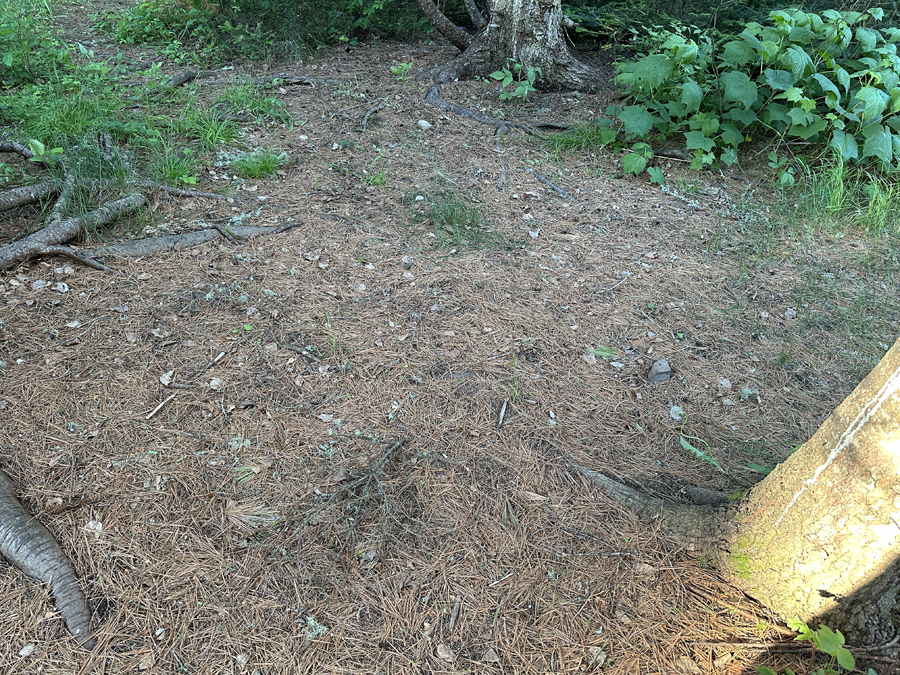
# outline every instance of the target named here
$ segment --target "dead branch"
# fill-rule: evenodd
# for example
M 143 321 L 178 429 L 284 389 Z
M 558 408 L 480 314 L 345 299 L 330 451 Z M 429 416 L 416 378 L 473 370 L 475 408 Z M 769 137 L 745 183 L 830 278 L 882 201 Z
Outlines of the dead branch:
M 384 108 L 384 103 L 381 103 L 369 109 L 365 114 L 362 121 L 361 127 L 362 131 L 366 131 L 367 124 L 370 116 L 376 112 Z
M 457 26 L 447 18 L 432 0 L 413 0 L 425 16 L 438 32 L 442 34 L 449 42 L 462 51 L 466 49 L 471 43 L 473 38 L 468 32 Z
M 5 211 L 20 206 L 42 201 L 58 193 L 59 189 L 58 185 L 53 181 L 45 181 L 39 184 L 17 187 L 0 193 L 0 212 Z
M 16 153 L 28 159 L 34 158 L 34 153 L 27 147 L 13 141 L 2 141 L 0 144 L 0 152 Z

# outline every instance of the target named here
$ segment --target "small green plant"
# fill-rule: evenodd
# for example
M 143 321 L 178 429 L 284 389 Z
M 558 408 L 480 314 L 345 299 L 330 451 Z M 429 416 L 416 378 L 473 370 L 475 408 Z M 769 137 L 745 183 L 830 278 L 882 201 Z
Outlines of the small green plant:
M 685 412 L 679 432 L 679 437 L 681 447 L 695 457 L 706 463 L 711 465 L 718 469 L 721 473 L 726 473 L 725 471 L 711 453 L 711 447 L 708 442 L 696 436 L 687 435 L 684 430 L 688 420 L 688 416 Z M 699 449 L 691 441 L 702 443 L 707 449 L 707 453 Z
M 199 141 L 201 149 L 211 150 L 223 145 L 228 145 L 234 142 L 239 136 L 239 128 L 232 121 L 219 119 L 215 114 L 210 115 L 203 115 L 195 119 L 193 125 L 193 131 L 195 136 Z
M 63 154 L 63 149 L 59 147 L 53 148 L 48 150 L 44 144 L 35 139 L 28 140 L 28 149 L 34 154 L 28 161 L 49 164 L 54 162 L 54 157 Z
M 813 630 L 804 622 L 798 619 L 787 621 L 789 627 L 800 634 L 794 640 L 811 642 L 817 650 L 829 656 L 828 664 L 811 671 L 810 675 L 838 675 L 842 672 L 855 670 L 855 660 L 851 652 L 844 645 L 846 640 L 840 631 L 833 630 L 821 624 L 817 630 Z M 765 666 L 757 666 L 759 675 L 779 675 L 775 670 Z M 867 675 L 877 675 L 873 668 L 867 670 Z M 782 675 L 794 675 L 793 671 L 786 669 Z
M 282 101 L 275 96 L 265 96 L 259 88 L 249 81 L 229 86 L 218 98 L 214 107 L 227 109 L 231 113 L 248 115 L 255 117 L 258 121 L 262 119 L 269 119 L 278 121 L 288 128 L 293 129 L 293 119 L 289 111 Z
M 386 185 L 387 179 L 385 168 L 385 162 L 383 154 L 379 151 L 379 155 L 373 161 L 369 163 L 364 171 L 362 177 L 368 184 L 379 187 Z
M 287 164 L 289 160 L 287 153 L 268 149 L 258 149 L 251 153 L 242 155 L 233 161 L 232 165 L 239 174 L 247 178 L 256 179 L 269 176 L 276 172 L 279 168 Z
M 181 183 L 191 185 L 196 184 L 197 159 L 191 149 L 185 147 L 179 152 L 167 147 L 156 163 L 155 168 L 159 177 L 171 184 Z
M 502 237 L 487 228 L 484 217 L 476 207 L 469 204 L 456 192 L 445 192 L 430 198 L 427 215 L 434 227 L 438 243 L 458 247 L 466 245 L 475 247 L 496 246 L 502 244 Z
M 411 69 L 411 63 L 402 62 L 395 66 L 391 66 L 390 70 L 398 83 L 409 81 L 411 78 L 409 74 Z
M 489 74 L 492 79 L 500 81 L 501 87 L 500 100 L 520 99 L 525 100 L 529 94 L 535 90 L 535 82 L 542 74 L 542 70 L 537 67 L 527 67 L 510 59 L 510 67 L 505 67 Z M 515 85 L 511 91 L 507 91 L 507 87 Z

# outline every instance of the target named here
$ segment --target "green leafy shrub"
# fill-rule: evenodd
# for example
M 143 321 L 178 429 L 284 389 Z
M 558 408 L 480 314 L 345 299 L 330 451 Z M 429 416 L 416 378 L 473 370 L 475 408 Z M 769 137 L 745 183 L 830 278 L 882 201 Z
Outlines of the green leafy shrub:
M 769 14 L 771 26 L 750 22 L 740 34 L 715 41 L 710 33 L 687 27 L 649 32 L 652 52 L 620 66 L 618 80 L 624 86 L 629 105 L 612 107 L 601 131 L 605 143 L 682 139 L 696 169 L 710 165 L 732 165 L 738 161 L 738 149 L 749 140 L 770 140 L 827 145 L 846 163 L 873 163 L 886 171 L 900 166 L 900 61 L 897 51 L 900 28 L 875 28 L 870 25 L 883 18 L 883 10 L 874 8 L 864 12 L 827 10 L 820 15 L 796 10 L 774 11 Z M 794 182 L 789 168 L 777 153 L 769 158 L 785 185 Z M 647 164 L 633 157 L 625 171 L 640 172 Z M 646 150 L 637 154 L 648 160 Z
M 51 16 L 48 5 L 32 0 L 0 0 L 0 85 L 9 88 L 29 83 L 48 76 L 56 65 L 68 63 L 70 57 L 68 48 L 57 38 L 49 28 Z

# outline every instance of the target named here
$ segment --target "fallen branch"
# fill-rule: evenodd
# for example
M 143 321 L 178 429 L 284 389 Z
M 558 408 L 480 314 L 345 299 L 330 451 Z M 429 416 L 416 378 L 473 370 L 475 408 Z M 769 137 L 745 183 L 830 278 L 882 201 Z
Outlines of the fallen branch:
M 362 131 L 366 131 L 367 124 L 370 116 L 376 112 L 384 108 L 384 103 L 381 103 L 369 109 L 365 114 L 362 121 L 361 127 Z

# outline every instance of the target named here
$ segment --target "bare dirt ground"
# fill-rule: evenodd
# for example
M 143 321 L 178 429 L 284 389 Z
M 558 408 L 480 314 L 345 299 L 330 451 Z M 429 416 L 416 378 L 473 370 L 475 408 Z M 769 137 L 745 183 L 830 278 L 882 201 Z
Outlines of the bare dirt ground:
M 566 463 L 572 460 L 667 499 L 689 502 L 682 486 L 743 490 L 760 478 L 746 464 L 773 465 L 809 436 L 893 341 L 897 319 L 897 252 L 891 243 L 852 232 L 803 235 L 783 225 L 789 206 L 765 207 L 753 182 L 664 165 L 678 197 L 636 178 L 617 178 L 616 157 L 574 153 L 555 157 L 535 138 L 513 133 L 496 149 L 491 129 L 429 107 L 415 82 L 397 82 L 388 67 L 412 62 L 414 72 L 453 56 L 447 48 L 426 44 L 371 43 L 329 53 L 315 62 L 251 67 L 253 75 L 286 70 L 336 82 L 274 90 L 295 116 L 296 127 L 245 125 L 245 144 L 288 150 L 293 161 L 276 180 L 234 180 L 228 171 L 201 175 L 201 189 L 230 190 L 236 201 L 161 198 L 154 203 L 152 231 L 162 233 L 238 215 L 245 225 L 298 224 L 287 233 L 234 246 L 226 242 L 135 260 L 106 259 L 118 273 L 101 273 L 55 259 L 26 264 L 0 278 L 0 459 L 25 502 L 70 553 L 92 604 L 100 645 L 88 655 L 67 635 L 48 595 L 12 568 L 0 566 L 0 670 L 9 673 L 664 673 L 750 673 L 756 663 L 801 668 L 809 656 L 741 647 L 784 639 L 766 613 L 656 531 L 598 493 Z M 537 92 L 525 104 L 499 104 L 496 85 L 474 82 L 444 88 L 444 98 L 515 119 L 566 122 L 594 119 L 605 108 L 604 96 Z M 460 194 L 475 203 L 491 232 L 448 230 L 428 217 L 428 205 L 441 194 Z M 669 382 L 648 383 L 646 373 L 657 358 L 669 359 L 675 373 Z M 718 461 L 724 471 L 697 460 L 681 447 L 681 432 Z M 3 242 L 29 213 L 17 212 L 0 223 Z M 222 82 L 252 74 L 247 63 L 211 79 Z M 528 171 L 539 172 L 573 197 L 565 199 Z M 673 405 L 687 412 L 686 425 L 672 418 Z M 383 166 L 385 185 L 367 182 Z

